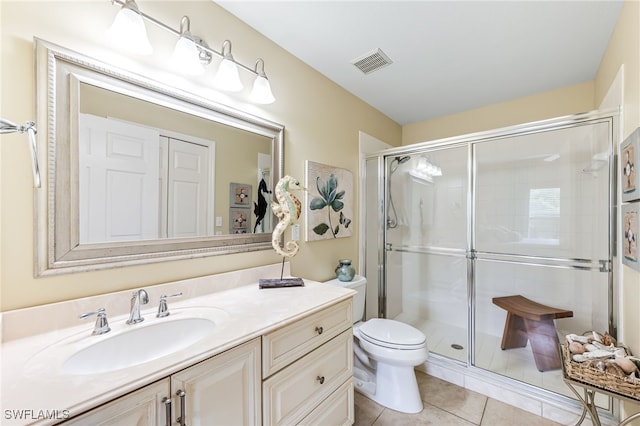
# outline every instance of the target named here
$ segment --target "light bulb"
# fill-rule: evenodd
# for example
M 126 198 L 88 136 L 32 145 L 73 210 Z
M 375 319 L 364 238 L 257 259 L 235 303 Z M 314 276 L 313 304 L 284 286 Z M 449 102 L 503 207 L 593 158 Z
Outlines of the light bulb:
M 250 97 L 252 101 L 262 104 L 269 104 L 274 103 L 275 99 L 272 93 L 269 81 L 264 73 L 257 76 L 254 82 L 252 90 Z
M 230 54 L 222 60 L 217 73 L 214 79 L 214 84 L 221 89 L 234 92 L 242 90 L 243 86 L 240 80 L 237 67 Z
M 136 4 L 134 0 L 127 0 L 116 16 L 113 23 L 106 33 L 107 37 L 111 40 L 114 45 L 120 48 L 136 54 L 148 55 L 152 53 L 153 49 L 148 39 L 145 26 Z
M 182 73 L 190 75 L 204 75 L 205 69 L 200 60 L 198 48 L 188 32 L 184 32 L 179 38 L 174 49 L 172 57 L 172 62 Z

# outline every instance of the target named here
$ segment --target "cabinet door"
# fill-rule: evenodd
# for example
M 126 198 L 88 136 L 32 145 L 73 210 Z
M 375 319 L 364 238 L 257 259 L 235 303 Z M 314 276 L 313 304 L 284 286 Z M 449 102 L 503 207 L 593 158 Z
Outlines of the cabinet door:
M 165 406 L 162 400 L 170 395 L 169 380 L 165 379 L 128 394 L 79 416 L 73 418 L 64 424 L 83 426 L 89 425 L 96 426 L 163 426 L 167 425 Z
M 174 398 L 174 422 L 183 415 L 188 426 L 233 425 L 261 425 L 261 381 L 260 366 L 261 360 L 260 339 L 258 338 L 232 349 L 171 376 L 171 387 Z M 177 395 L 184 392 L 183 398 Z

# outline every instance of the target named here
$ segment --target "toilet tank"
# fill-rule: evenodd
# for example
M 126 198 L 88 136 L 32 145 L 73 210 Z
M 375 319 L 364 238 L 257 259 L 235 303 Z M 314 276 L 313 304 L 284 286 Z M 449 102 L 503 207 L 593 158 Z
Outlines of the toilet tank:
M 354 324 L 362 320 L 363 318 L 365 306 L 366 278 L 360 275 L 355 275 L 352 281 L 345 282 L 335 279 L 325 282 L 326 284 L 338 286 L 351 289 L 357 292 L 353 298 L 353 320 Z

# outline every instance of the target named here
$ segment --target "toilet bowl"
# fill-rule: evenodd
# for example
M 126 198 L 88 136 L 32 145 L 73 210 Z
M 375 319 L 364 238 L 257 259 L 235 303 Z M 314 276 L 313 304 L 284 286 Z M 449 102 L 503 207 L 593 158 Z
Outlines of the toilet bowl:
M 358 291 L 353 300 L 354 368 L 354 386 L 357 391 L 387 408 L 406 413 L 419 413 L 423 407 L 415 374 L 414 367 L 427 361 L 428 353 L 424 334 L 412 326 L 395 320 L 376 318 L 361 322 L 364 312 L 366 278 L 356 275 L 352 281 L 343 282 L 336 279 L 327 282 L 327 284 L 349 288 Z

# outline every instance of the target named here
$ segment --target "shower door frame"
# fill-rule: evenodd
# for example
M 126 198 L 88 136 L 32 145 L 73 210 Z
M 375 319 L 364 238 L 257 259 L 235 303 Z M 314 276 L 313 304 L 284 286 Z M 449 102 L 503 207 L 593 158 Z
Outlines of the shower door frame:
M 467 147 L 467 240 L 466 247 L 467 271 L 468 347 L 466 367 L 482 370 L 494 375 L 491 371 L 475 367 L 475 311 L 476 297 L 475 292 L 476 282 L 475 269 L 476 259 L 500 262 L 514 262 L 510 258 L 516 257 L 522 260 L 527 259 L 536 265 L 541 265 L 544 261 L 560 263 L 556 267 L 581 270 L 597 270 L 608 273 L 608 331 L 613 336 L 617 336 L 617 319 L 618 307 L 614 297 L 616 293 L 614 284 L 618 278 L 619 259 L 616 259 L 617 194 L 618 186 L 616 168 L 619 146 L 619 109 L 594 111 L 459 136 L 389 149 L 368 155 L 364 159 L 378 159 L 378 184 L 379 208 L 377 213 L 380 225 L 378 229 L 378 317 L 386 318 L 387 290 L 386 281 L 387 249 L 387 227 L 388 207 L 386 202 L 389 193 L 387 158 L 398 156 L 419 154 L 452 148 Z M 475 235 L 476 231 L 476 158 L 475 147 L 479 144 L 501 139 L 574 127 L 579 125 L 600 123 L 609 122 L 609 131 L 608 135 L 610 140 L 608 200 L 609 204 L 608 259 L 601 260 L 596 264 L 586 259 L 568 259 L 546 258 L 538 256 L 506 255 L 476 251 Z M 447 250 L 442 249 L 432 253 L 447 255 Z M 448 254 L 458 256 L 460 252 L 456 251 Z M 449 362 L 460 363 L 454 360 L 446 358 Z M 366 265 L 362 265 L 362 269 L 366 271 Z M 365 221 L 364 211 L 361 219 Z

